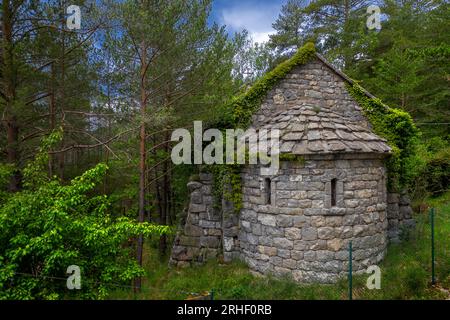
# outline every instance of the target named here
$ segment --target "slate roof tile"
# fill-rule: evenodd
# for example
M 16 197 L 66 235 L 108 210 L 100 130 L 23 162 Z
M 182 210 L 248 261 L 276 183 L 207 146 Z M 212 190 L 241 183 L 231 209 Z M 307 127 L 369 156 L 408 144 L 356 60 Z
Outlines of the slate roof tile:
M 327 108 L 320 108 L 305 104 L 294 106 L 285 111 L 282 111 L 265 121 L 259 129 L 269 129 L 276 128 L 280 129 L 280 152 L 297 154 L 301 155 L 314 154 L 345 153 L 390 153 L 391 149 L 387 144 L 385 139 L 379 137 L 362 124 L 350 118 L 338 113 L 336 113 Z

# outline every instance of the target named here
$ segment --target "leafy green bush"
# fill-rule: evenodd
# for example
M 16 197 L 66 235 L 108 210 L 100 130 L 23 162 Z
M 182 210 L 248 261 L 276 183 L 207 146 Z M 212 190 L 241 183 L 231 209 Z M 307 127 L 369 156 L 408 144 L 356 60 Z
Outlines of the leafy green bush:
M 439 137 L 433 137 L 433 138 L 422 141 L 416 145 L 416 152 L 414 157 L 410 157 L 408 164 L 407 171 L 411 182 L 409 186 L 409 192 L 416 203 L 421 204 L 428 196 L 436 196 L 440 195 L 450 188 L 450 183 L 450 145 L 448 141 Z
M 58 180 L 46 178 L 45 167 L 48 160 L 46 148 L 59 138 L 57 134 L 45 140 L 38 156 L 24 171 L 24 190 L 9 195 L 0 209 L 0 299 L 54 299 L 67 297 L 84 298 L 101 298 L 106 296 L 111 283 L 127 283 L 136 276 L 143 275 L 144 271 L 131 254 L 134 250 L 133 245 L 125 245 L 134 237 L 140 234 L 148 235 L 168 233 L 168 227 L 144 223 L 138 223 L 127 217 L 114 218 L 109 211 L 109 198 L 104 195 L 96 195 L 93 191 L 108 169 L 105 164 L 99 164 L 73 180 L 67 185 L 62 185 Z M 74 264 L 81 268 L 81 289 L 70 291 L 66 289 L 67 267 Z
M 450 146 L 434 154 L 430 160 L 427 163 L 423 174 L 426 181 L 427 186 L 427 190 L 434 196 L 440 195 L 450 188 Z
M 387 160 L 388 176 L 388 188 L 392 191 L 397 191 L 409 186 L 412 180 L 412 177 L 409 171 L 413 164 L 416 160 L 415 156 L 420 133 L 409 114 L 403 110 L 389 107 L 385 105 L 377 98 L 369 98 L 362 87 L 355 83 L 352 85 L 348 84 L 347 87 L 349 93 L 358 103 L 363 109 L 376 134 L 386 139 L 392 150 L 392 156 Z
M 11 175 L 12 175 L 14 171 L 14 167 L 10 164 L 6 164 L 0 163 L 0 204 L 2 204 L 7 197 L 8 197 L 9 193 L 7 190 L 7 186 Z

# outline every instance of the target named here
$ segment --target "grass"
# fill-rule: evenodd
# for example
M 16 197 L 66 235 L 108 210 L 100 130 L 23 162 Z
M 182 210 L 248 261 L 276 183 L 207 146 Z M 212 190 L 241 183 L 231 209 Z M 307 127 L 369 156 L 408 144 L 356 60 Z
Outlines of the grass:
M 287 278 L 283 279 L 276 279 L 272 277 L 258 277 L 251 274 L 245 264 L 240 262 L 235 262 L 228 264 L 222 264 L 217 261 L 210 261 L 203 265 L 186 268 L 169 268 L 166 260 L 160 261 L 156 249 L 150 245 L 146 247 L 145 266 L 148 276 L 144 279 L 141 293 L 135 294 L 130 289 L 118 290 L 111 293 L 110 299 L 185 299 L 189 297 L 204 294 L 214 288 L 214 298 L 219 299 L 327 299 L 337 300 L 348 298 L 348 284 L 346 279 L 342 279 L 338 283 L 330 285 L 306 285 L 298 284 Z M 353 276 L 353 299 L 450 299 L 450 191 L 441 197 L 428 200 L 426 205 L 436 207 L 435 230 L 436 256 L 436 270 L 437 286 L 431 286 L 431 268 L 430 227 L 428 214 L 415 214 L 417 225 L 414 230 L 404 235 L 404 241 L 400 244 L 393 244 L 389 246 L 387 255 L 380 265 L 382 274 L 381 281 L 381 290 L 370 290 L 366 288 L 366 280 L 368 275 Z

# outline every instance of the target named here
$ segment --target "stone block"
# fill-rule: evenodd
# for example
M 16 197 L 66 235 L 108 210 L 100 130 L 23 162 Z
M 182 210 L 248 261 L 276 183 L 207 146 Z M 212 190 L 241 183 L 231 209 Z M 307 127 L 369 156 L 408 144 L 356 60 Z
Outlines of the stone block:
M 338 238 L 337 238 L 327 241 L 327 245 L 329 249 L 330 250 L 335 252 L 340 250 L 343 246 L 343 240 Z
M 291 227 L 293 224 L 294 217 L 286 215 L 281 215 L 277 217 L 276 222 L 277 227 Z
M 271 226 L 275 227 L 276 225 L 276 220 L 275 216 L 267 214 L 259 214 L 257 220 L 263 225 Z
M 321 227 L 317 229 L 318 238 L 326 240 L 334 238 L 334 228 L 330 227 Z
M 303 258 L 303 251 L 300 251 L 294 250 L 290 252 L 290 255 L 292 259 L 297 260 L 302 260 Z
M 304 255 L 304 260 L 307 261 L 311 261 L 309 262 L 316 261 L 316 251 L 305 251 L 303 257 Z
M 273 242 L 275 247 L 279 248 L 280 249 L 292 249 L 293 247 L 293 241 L 289 240 L 285 238 L 274 238 Z
M 306 228 L 302 228 L 302 239 L 305 240 L 316 240 L 317 238 L 317 230 L 316 228 L 308 227 L 304 227 Z
M 218 248 L 220 244 L 220 238 L 215 236 L 204 236 L 200 238 L 200 245 L 201 247 L 212 248 Z
M 308 247 L 308 242 L 301 240 L 295 240 L 294 243 L 293 249 L 300 252 L 306 250 Z
M 203 185 L 203 184 L 197 181 L 191 181 L 187 183 L 187 187 L 190 192 L 191 192 L 202 187 Z
M 290 258 L 291 254 L 289 253 L 292 251 L 285 249 L 278 249 L 277 254 L 280 257 L 285 259 Z
M 318 240 L 314 241 L 309 241 L 309 249 L 312 250 L 326 250 L 327 248 L 327 241 L 325 240 Z
M 189 224 L 186 224 L 185 226 L 185 230 L 184 230 L 186 235 L 189 236 L 194 236 L 198 237 L 202 235 L 203 235 L 203 228 L 201 228 L 201 227 Z
M 320 250 L 316 251 L 316 257 L 317 261 L 319 261 L 324 262 L 329 261 L 334 259 L 334 253 L 327 250 Z
M 290 270 L 296 269 L 297 261 L 292 259 L 283 259 L 283 267 L 285 268 L 292 269 Z
M 302 216 L 294 216 L 293 218 L 293 222 L 292 226 L 298 228 L 300 228 L 304 226 L 306 222 L 306 220 L 305 216 L 301 215 Z
M 260 246 L 262 245 L 258 246 L 258 251 L 262 254 L 269 256 L 276 256 L 277 254 L 278 249 L 274 247 L 264 246 Z
M 205 212 L 206 210 L 206 206 L 204 204 L 200 204 L 190 203 L 189 207 L 189 211 L 194 213 L 199 212 Z
M 397 193 L 388 193 L 387 196 L 387 202 L 390 204 L 394 203 L 398 203 L 399 201 L 399 194 Z
M 252 229 L 251 229 L 253 234 L 258 236 L 262 235 L 262 228 L 261 224 L 257 223 L 252 223 Z
M 400 217 L 403 219 L 410 219 L 412 215 L 413 212 L 411 207 L 409 205 L 403 206 L 402 204 L 399 209 Z
M 285 231 L 285 237 L 290 240 L 300 240 L 302 235 L 301 230 L 302 229 L 296 228 L 286 228 Z
M 180 245 L 188 246 L 192 246 L 194 247 L 199 246 L 200 242 L 200 238 L 199 237 L 187 236 L 180 236 Z

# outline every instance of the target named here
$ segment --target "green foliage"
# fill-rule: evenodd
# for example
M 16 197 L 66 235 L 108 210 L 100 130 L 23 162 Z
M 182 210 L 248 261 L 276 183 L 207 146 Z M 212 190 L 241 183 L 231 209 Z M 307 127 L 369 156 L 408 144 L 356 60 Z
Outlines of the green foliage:
M 215 203 L 214 204 L 215 208 L 220 208 L 222 204 L 221 202 L 222 198 L 229 201 L 233 203 L 234 209 L 236 213 L 240 212 L 242 205 L 242 196 L 241 169 L 241 165 L 235 164 L 223 164 L 221 165 L 214 165 L 208 166 L 207 170 L 213 174 L 213 194 Z
M 35 157 L 34 161 L 29 162 L 23 171 L 24 179 L 24 188 L 32 189 L 49 180 L 46 171 L 46 166 L 49 160 L 49 156 L 47 152 L 50 148 L 60 142 L 63 138 L 63 129 L 59 128 L 58 130 L 54 130 L 49 136 L 43 138 L 38 152 Z
M 303 164 L 305 163 L 305 159 L 304 156 L 293 154 L 282 153 L 281 155 L 280 153 L 279 160 L 281 161 L 285 161 L 298 162 L 299 164 Z
M 109 282 L 126 282 L 144 273 L 133 257 L 133 246 L 126 245 L 127 241 L 141 234 L 147 236 L 169 233 L 169 227 L 145 223 L 138 223 L 131 219 L 124 217 L 115 218 L 109 211 L 110 201 L 106 195 L 96 195 L 92 192 L 104 176 L 108 168 L 105 164 L 101 163 L 72 180 L 67 186 L 54 179 L 44 179 L 40 170 L 45 163 L 48 148 L 60 139 L 60 133 L 56 133 L 45 140 L 37 157 L 25 170 L 25 187 L 22 191 L 9 195 L 0 209 L 0 299 L 55 299 L 74 295 L 78 298 L 102 298 L 107 294 Z M 82 289 L 78 292 L 69 293 L 65 286 L 66 268 L 71 265 L 78 265 L 81 270 Z
M 409 187 L 410 194 L 416 203 L 422 203 L 427 197 L 440 195 L 450 187 L 449 156 L 450 144 L 445 140 L 440 137 L 433 137 L 418 144 L 416 150 L 416 156 L 412 159 L 415 161 L 410 161 L 408 169 L 409 174 L 412 178 L 412 182 Z
M 382 30 L 376 34 L 375 41 L 371 47 L 369 42 L 362 51 L 356 51 L 361 59 L 355 60 L 345 71 L 354 78 L 362 80 L 362 85 L 389 105 L 397 106 L 410 113 L 420 127 L 423 137 L 428 137 L 448 135 L 450 127 L 444 123 L 449 123 L 450 115 L 450 89 L 448 75 L 450 71 L 448 60 L 450 51 L 450 25 L 447 18 L 450 6 L 449 1 L 418 1 L 414 0 L 396 1 L 384 1 L 381 7 L 381 12 L 386 15 L 386 20 L 382 22 Z
M 434 155 L 428 160 L 424 169 L 423 173 L 426 183 L 426 189 L 434 196 L 441 195 L 450 188 L 450 147 L 441 150 Z
M 351 95 L 358 103 L 362 107 L 364 112 L 372 126 L 375 133 L 386 139 L 393 152 L 387 163 L 388 173 L 388 187 L 392 190 L 397 190 L 407 186 L 411 181 L 411 176 L 409 170 L 411 161 L 414 161 L 416 148 L 419 136 L 419 131 L 416 127 L 410 115 L 406 112 L 402 110 L 386 106 L 378 98 L 369 98 L 361 87 L 356 83 L 352 86 L 347 84 L 347 89 Z
M 223 265 L 216 260 L 211 260 L 203 265 L 180 269 L 168 267 L 166 261 L 161 262 L 154 258 L 158 255 L 157 250 L 148 250 L 146 268 L 149 272 L 149 278 L 143 288 L 142 293 L 136 296 L 129 289 L 113 291 L 108 298 L 121 299 L 185 299 L 192 292 L 201 293 L 214 289 L 216 299 L 324 299 L 343 300 L 347 299 L 348 282 L 345 276 L 335 284 L 302 284 L 296 283 L 289 278 L 281 279 L 269 276 L 263 277 L 252 275 L 245 263 L 238 261 Z M 397 299 L 448 299 L 449 295 L 428 284 L 431 276 L 430 267 L 430 227 L 428 215 L 416 215 L 417 227 L 410 231 L 410 237 L 401 244 L 391 244 L 384 260 L 379 265 L 382 271 L 381 290 L 369 290 L 366 286 L 368 274 L 354 275 L 354 299 L 374 300 Z M 428 206 L 435 206 L 437 210 L 435 225 L 436 257 L 436 274 L 439 287 L 450 290 L 450 252 L 446 245 L 450 228 L 450 192 L 440 197 L 427 200 Z
M 237 83 L 250 84 L 263 75 L 269 70 L 274 67 L 274 63 L 276 63 L 273 52 L 266 43 L 255 43 L 249 35 L 247 30 L 243 30 L 243 31 L 234 35 L 234 41 L 237 48 L 237 52 L 234 59 L 234 78 Z
M 307 43 L 296 52 L 293 57 L 281 63 L 254 83 L 255 84 L 245 92 L 233 98 L 230 104 L 226 105 L 220 122 L 224 128 L 236 127 L 239 128 L 247 128 L 249 125 L 253 114 L 257 109 L 268 92 L 278 81 L 282 79 L 296 66 L 305 64 L 312 58 L 315 52 L 314 44 L 310 43 Z
M 4 200 L 8 197 L 9 193 L 6 191 L 8 186 L 9 180 L 14 171 L 14 167 L 12 164 L 8 164 L 0 163 L 0 204 L 2 204 Z
M 305 24 L 305 16 L 303 8 L 308 1 L 302 0 L 288 0 L 287 3 L 282 6 L 281 11 L 277 19 L 273 24 L 273 28 L 278 32 L 275 34 L 271 34 L 270 36 L 269 46 L 276 49 L 281 53 L 292 48 L 299 48 L 304 41 L 305 34 L 302 30 Z
M 283 6 L 274 26 L 276 33 L 270 36 L 269 45 L 283 52 L 299 46 L 308 39 L 315 42 L 317 51 L 323 54 L 330 62 L 353 78 L 363 80 L 362 85 L 389 105 L 396 106 L 410 113 L 417 123 L 428 122 L 420 127 L 424 136 L 448 135 L 450 126 L 446 125 L 450 118 L 449 107 L 450 95 L 448 59 L 450 55 L 450 25 L 447 18 L 450 6 L 449 2 L 441 0 L 429 1 L 406 0 L 402 1 L 389 0 L 378 3 L 384 18 L 381 22 L 381 31 L 369 30 L 366 25 L 368 17 L 367 8 L 373 1 L 360 0 L 340 1 L 321 0 L 317 1 L 289 0 Z M 436 122 L 440 124 L 428 124 Z
M 256 81 L 253 86 L 243 93 L 233 98 L 231 102 L 225 106 L 221 117 L 218 121 L 218 125 L 222 128 L 247 128 L 250 124 L 252 115 L 256 112 L 266 95 L 278 81 L 282 79 L 296 66 L 305 64 L 313 57 L 315 50 L 313 43 L 307 43 L 294 54 L 293 57 L 281 63 Z M 210 168 L 214 175 L 214 188 L 216 201 L 220 201 L 223 195 L 234 204 L 235 211 L 239 212 L 242 207 L 242 188 L 240 172 L 240 165 L 217 165 Z M 227 191 L 223 190 L 223 186 L 227 184 L 231 186 L 231 190 Z

